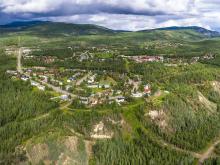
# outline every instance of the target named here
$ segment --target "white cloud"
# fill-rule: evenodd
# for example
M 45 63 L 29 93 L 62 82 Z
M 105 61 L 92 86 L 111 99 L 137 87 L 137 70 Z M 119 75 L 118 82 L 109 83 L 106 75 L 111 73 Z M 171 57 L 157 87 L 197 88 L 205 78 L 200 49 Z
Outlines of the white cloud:
M 151 28 L 169 26 L 185 26 L 192 25 L 201 26 L 214 29 L 220 29 L 220 5 L 219 0 L 135 0 L 131 1 L 125 0 L 53 0 L 0 0 L 0 14 L 12 19 L 38 19 L 78 23 L 93 23 L 115 29 L 136 30 L 147 28 Z
M 105 6 L 109 7 L 108 6 L 112 8 L 125 9 L 131 10 L 138 13 L 139 12 L 162 12 L 167 13 L 190 12 L 191 8 L 191 5 L 194 0 L 153 0 L 155 1 L 149 0 L 135 0 L 131 1 L 123 0 L 109 0 L 107 1 L 99 0 L 48 0 L 1 0 L 0 5 L 1 3 L 4 7 L 3 11 L 7 13 L 31 12 L 35 13 L 48 12 L 54 10 L 59 9 L 59 6 L 64 5 L 62 6 L 68 7 L 72 6 L 73 10 L 77 7 L 89 6 L 93 6 L 94 9 L 94 6 L 97 10 L 101 10 L 101 7 Z

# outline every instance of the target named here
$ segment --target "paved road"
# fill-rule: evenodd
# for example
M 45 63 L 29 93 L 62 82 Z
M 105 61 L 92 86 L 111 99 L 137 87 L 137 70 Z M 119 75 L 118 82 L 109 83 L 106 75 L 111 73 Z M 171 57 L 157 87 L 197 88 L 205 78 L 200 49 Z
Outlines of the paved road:
M 75 95 L 71 93 L 67 92 L 69 91 L 63 90 L 59 87 L 57 87 L 43 81 L 38 81 L 40 82 L 44 85 L 48 86 L 48 87 L 53 89 L 55 91 L 62 94 L 71 96 L 73 98 L 77 98 L 77 95 Z
M 73 94 L 68 92 L 68 91 L 63 90 L 59 87 L 57 87 L 43 81 L 38 81 L 45 85 L 51 88 L 55 91 L 62 94 L 71 96 L 72 98 L 76 98 L 77 96 Z M 20 48 L 18 49 L 17 58 L 17 70 L 19 73 L 23 73 L 21 61 L 22 55 L 22 48 Z

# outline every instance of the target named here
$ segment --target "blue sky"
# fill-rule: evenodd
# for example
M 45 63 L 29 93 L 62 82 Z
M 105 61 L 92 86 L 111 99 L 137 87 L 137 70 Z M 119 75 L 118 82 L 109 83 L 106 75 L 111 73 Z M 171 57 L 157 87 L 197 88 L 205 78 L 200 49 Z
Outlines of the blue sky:
M 0 24 L 4 24 L 10 22 L 20 20 L 45 20 L 62 22 L 81 23 L 87 23 L 101 25 L 112 29 L 127 30 L 138 30 L 172 26 L 200 26 L 208 29 L 220 31 L 220 0 L 0 0 Z

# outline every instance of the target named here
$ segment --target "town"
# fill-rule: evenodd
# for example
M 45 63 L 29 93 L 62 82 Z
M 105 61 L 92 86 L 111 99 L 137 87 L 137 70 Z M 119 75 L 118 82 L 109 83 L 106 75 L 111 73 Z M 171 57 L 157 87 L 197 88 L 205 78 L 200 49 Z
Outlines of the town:
M 142 76 L 137 74 L 129 76 L 124 73 L 118 73 L 116 74 L 105 70 L 101 71 L 79 69 L 57 68 L 51 67 L 35 66 L 27 68 L 22 67 L 21 60 L 27 60 L 32 59 L 42 61 L 47 64 L 53 63 L 60 60 L 56 57 L 50 56 L 40 56 L 40 57 L 31 55 L 31 51 L 38 51 L 38 49 L 31 49 L 22 47 L 18 50 L 15 48 L 7 48 L 5 51 L 7 55 L 13 55 L 17 53 L 22 57 L 18 58 L 18 63 L 17 70 L 8 70 L 7 72 L 11 77 L 13 79 L 20 79 L 23 81 L 28 82 L 35 88 L 39 90 L 52 93 L 54 97 L 50 99 L 61 102 L 66 102 L 75 103 L 79 108 L 79 105 L 89 108 L 101 105 L 111 104 L 115 103 L 119 106 L 125 104 L 132 99 L 146 99 L 152 95 L 152 91 L 150 82 L 144 82 Z M 176 60 L 176 59 L 165 58 L 162 56 L 148 56 L 144 55 L 140 56 L 121 56 L 122 58 L 130 60 L 136 63 L 155 62 L 164 63 L 165 66 L 171 66 L 186 65 L 195 63 L 202 59 L 210 60 L 214 58 L 213 54 L 208 54 L 203 57 L 193 57 L 188 63 L 185 61 L 180 59 Z M 88 55 L 88 51 L 82 54 L 78 57 L 79 63 L 92 57 L 92 55 Z M 156 95 L 156 91 L 154 91 L 155 96 Z
M 49 91 L 54 94 L 53 100 L 64 102 L 66 101 L 70 101 L 74 99 L 78 104 L 82 104 L 86 107 L 93 107 L 98 105 L 107 104 L 117 103 L 119 105 L 125 104 L 129 98 L 137 99 L 140 98 L 148 98 L 151 94 L 151 85 L 147 82 L 143 82 L 140 75 L 135 75 L 131 78 L 124 74 L 116 74 L 112 75 L 106 71 L 98 72 L 79 69 L 62 69 L 43 67 L 32 67 L 30 68 L 22 68 L 22 70 L 8 70 L 7 72 L 11 77 L 11 79 L 20 79 L 25 82 L 28 82 L 35 88 L 42 91 Z M 24 59 L 31 58 L 35 58 L 29 55 L 31 50 L 26 48 L 22 48 L 18 52 L 24 56 Z M 54 62 L 54 58 L 44 56 L 47 63 Z M 6 53 L 9 55 L 16 53 L 16 50 L 6 49 Z M 21 61 L 19 61 L 17 65 L 21 65 Z M 23 66 L 18 66 L 16 67 L 20 68 Z M 19 57 L 18 60 L 22 60 Z M 119 80 L 121 81 L 116 81 L 115 79 Z
M 124 75 L 118 75 L 117 79 L 122 79 L 124 83 L 120 86 L 113 78 L 106 73 L 98 74 L 93 71 L 77 70 L 65 69 L 61 71 L 56 69 L 51 69 L 43 67 L 36 67 L 34 68 L 28 68 L 24 69 L 22 74 L 12 70 L 8 70 L 7 73 L 10 74 L 12 79 L 19 79 L 30 82 L 31 85 L 43 91 L 52 90 L 61 94 L 59 98 L 64 101 L 67 101 L 72 98 L 78 99 L 80 103 L 90 107 L 106 103 L 110 104 L 114 102 L 120 105 L 126 102 L 126 97 L 124 96 L 129 96 L 133 98 L 139 98 L 146 97 L 151 95 L 151 90 L 150 85 L 146 82 L 142 82 L 140 76 L 135 79 L 131 79 Z M 126 80 L 123 79 L 126 78 Z

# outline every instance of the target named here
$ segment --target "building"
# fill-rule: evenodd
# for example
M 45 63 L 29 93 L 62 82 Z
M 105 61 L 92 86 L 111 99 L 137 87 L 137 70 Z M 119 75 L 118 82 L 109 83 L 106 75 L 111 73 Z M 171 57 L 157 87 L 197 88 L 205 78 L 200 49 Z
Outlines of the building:
M 28 55 L 33 51 L 31 49 L 27 48 L 22 48 L 22 52 L 24 55 Z
M 95 79 L 96 75 L 92 75 L 94 76 L 89 77 L 88 82 L 88 84 L 91 84 L 95 82 Z
M 109 89 L 110 87 L 110 85 L 108 84 L 99 84 L 98 87 L 101 88 Z
M 17 71 L 11 70 L 7 70 L 6 73 L 12 75 L 16 75 L 14 76 L 18 75 Z
M 66 101 L 70 98 L 69 97 L 68 95 L 61 95 L 60 98 L 61 100 Z
M 72 86 L 70 85 L 66 85 L 65 88 L 68 92 L 70 89 L 72 89 Z
M 150 62 L 163 62 L 164 61 L 164 57 L 162 56 L 148 56 L 145 55 L 141 56 L 129 56 L 128 58 L 133 60 L 137 62 L 137 63 Z
M 80 103 L 87 105 L 89 104 L 89 97 L 79 97 L 80 101 Z
M 31 80 L 31 85 L 36 87 L 40 90 L 45 91 L 46 87 L 37 82 Z
M 148 85 L 148 84 L 144 86 L 144 94 L 148 96 L 152 95 L 151 94 L 151 90 L 150 85 Z
M 87 85 L 88 88 L 96 88 L 100 87 L 96 84 L 90 84 L 92 85 Z
M 116 98 L 116 101 L 117 103 L 121 103 L 125 102 L 125 97 L 121 96 L 120 96 Z
M 46 88 L 44 87 L 46 86 L 40 85 L 36 87 L 39 88 L 37 89 L 44 91 L 45 91 Z
M 115 100 L 114 101 L 118 103 L 118 104 L 126 102 L 125 101 L 125 97 L 123 96 L 113 96 L 115 97 L 110 97 L 109 100 L 111 101 Z
M 29 79 L 29 77 L 25 75 L 22 75 L 21 78 L 21 80 L 26 81 L 30 80 Z
M 143 93 L 138 92 L 136 93 L 132 93 L 132 95 L 131 96 L 135 98 L 139 98 L 143 97 Z
M 15 48 L 6 48 L 5 51 L 6 55 L 12 55 L 16 54 L 16 50 L 17 51 Z

